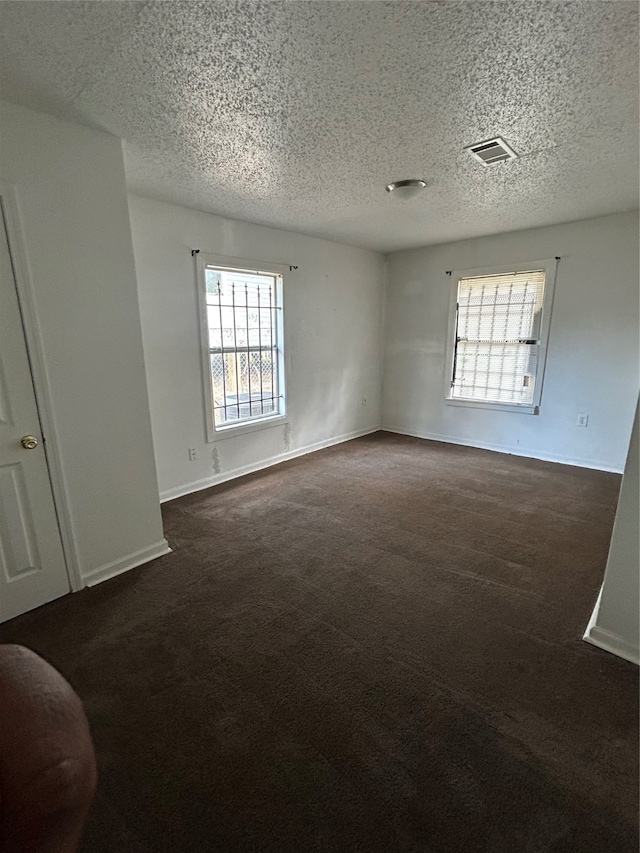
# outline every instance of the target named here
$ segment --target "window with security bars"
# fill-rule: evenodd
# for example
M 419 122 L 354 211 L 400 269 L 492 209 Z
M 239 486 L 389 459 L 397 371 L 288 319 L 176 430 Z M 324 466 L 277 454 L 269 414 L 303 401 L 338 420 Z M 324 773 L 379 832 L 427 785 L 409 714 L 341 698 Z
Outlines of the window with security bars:
M 543 304 L 545 295 L 546 269 L 463 278 L 459 278 L 456 312 L 456 326 L 451 383 L 451 399 L 456 399 L 527 406 L 533 406 L 536 399 L 536 384 L 539 371 Z
M 254 272 L 219 267 L 205 266 L 204 273 L 209 355 L 209 366 L 214 428 L 265 419 L 284 414 L 281 325 L 281 299 L 282 275 L 268 272 Z

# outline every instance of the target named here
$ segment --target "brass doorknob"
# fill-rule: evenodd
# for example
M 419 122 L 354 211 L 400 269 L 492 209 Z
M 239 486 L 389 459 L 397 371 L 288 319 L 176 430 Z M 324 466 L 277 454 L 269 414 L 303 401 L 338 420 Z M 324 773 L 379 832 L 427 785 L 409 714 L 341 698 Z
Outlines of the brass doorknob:
M 28 450 L 31 450 L 36 448 L 38 444 L 38 440 L 36 436 L 30 435 L 26 435 L 21 438 L 21 443 L 24 448 Z

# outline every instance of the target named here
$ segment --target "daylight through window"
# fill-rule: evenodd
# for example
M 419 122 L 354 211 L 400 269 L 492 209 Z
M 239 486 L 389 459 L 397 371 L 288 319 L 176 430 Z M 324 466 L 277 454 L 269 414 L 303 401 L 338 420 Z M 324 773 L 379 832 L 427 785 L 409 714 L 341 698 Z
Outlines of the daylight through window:
M 529 406 L 534 404 L 540 357 L 541 320 L 546 276 L 544 269 L 522 272 L 464 278 L 459 278 L 455 342 L 451 383 L 451 398 Z
M 273 417 L 284 413 L 283 400 L 281 305 L 282 276 L 278 274 L 265 272 L 252 272 L 206 266 L 205 271 L 206 304 L 213 415 L 215 428 Z

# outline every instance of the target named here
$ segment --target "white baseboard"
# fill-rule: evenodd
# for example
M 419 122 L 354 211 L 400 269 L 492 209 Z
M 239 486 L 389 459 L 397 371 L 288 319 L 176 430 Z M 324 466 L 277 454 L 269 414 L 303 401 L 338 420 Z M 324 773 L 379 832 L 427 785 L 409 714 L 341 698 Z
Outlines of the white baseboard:
M 92 570 L 82 576 L 85 586 L 93 586 L 104 581 L 159 557 L 171 553 L 171 549 L 166 540 L 162 539 L 161 541 Z
M 616 655 L 640 666 L 640 650 L 639 646 L 617 635 L 598 626 L 597 622 L 604 583 L 601 588 L 595 605 L 584 635 L 583 640 L 601 649 Z
M 169 489 L 160 492 L 160 502 L 163 503 L 194 492 L 199 491 L 272 466 L 279 463 L 366 435 L 380 431 L 378 426 L 344 434 L 291 451 L 285 452 L 254 463 L 201 479 L 176 487 Z
M 588 641 L 588 637 L 593 629 L 596 625 L 601 601 L 604 582 L 600 588 L 596 602 L 588 624 L 584 634 L 583 639 Z
M 612 467 L 600 461 L 569 457 L 557 454 L 542 453 L 517 446 L 513 447 L 477 441 L 465 440 L 441 434 L 409 430 L 403 427 L 398 427 L 391 425 L 382 425 L 380 430 L 419 438 L 498 452 L 505 454 L 568 465 L 621 474 L 624 469 L 617 467 Z
M 620 657 L 637 665 L 640 665 L 640 647 L 625 638 L 594 625 L 583 637 L 585 641 L 597 647 Z

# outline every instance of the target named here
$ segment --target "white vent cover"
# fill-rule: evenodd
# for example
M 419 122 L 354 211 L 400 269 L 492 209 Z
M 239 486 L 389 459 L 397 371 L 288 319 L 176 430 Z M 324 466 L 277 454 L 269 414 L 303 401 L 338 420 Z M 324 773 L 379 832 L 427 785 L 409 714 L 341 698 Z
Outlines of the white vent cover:
M 494 163 L 509 160 L 516 159 L 518 156 L 514 150 L 500 137 L 488 140 L 465 147 L 463 150 L 467 151 L 476 159 L 485 165 L 490 165 Z

